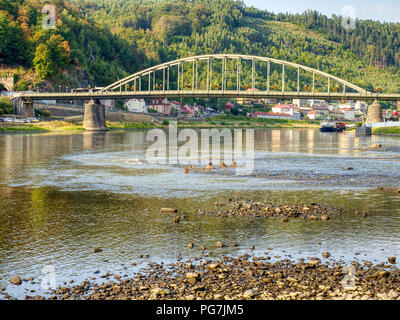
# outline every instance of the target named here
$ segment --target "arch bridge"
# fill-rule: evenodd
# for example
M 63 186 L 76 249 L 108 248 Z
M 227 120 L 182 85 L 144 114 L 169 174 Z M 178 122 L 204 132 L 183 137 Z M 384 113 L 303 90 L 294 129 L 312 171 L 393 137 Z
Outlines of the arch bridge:
M 385 94 L 380 91 L 371 92 L 338 77 L 303 65 L 276 59 L 249 55 L 231 54 L 210 54 L 179 59 L 161 64 L 138 72 L 97 91 L 91 90 L 87 92 L 31 93 L 22 95 L 21 98 L 28 103 L 39 100 L 93 100 L 92 102 L 105 99 L 158 98 L 244 98 L 267 99 L 313 99 L 336 100 L 375 100 L 400 101 L 400 94 Z

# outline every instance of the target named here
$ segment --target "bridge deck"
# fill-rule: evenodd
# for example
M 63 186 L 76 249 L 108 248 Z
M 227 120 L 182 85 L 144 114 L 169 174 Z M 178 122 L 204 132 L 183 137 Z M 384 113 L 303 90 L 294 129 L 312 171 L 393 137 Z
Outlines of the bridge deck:
M 304 92 L 251 91 L 245 91 L 197 90 L 190 90 L 168 91 L 156 90 L 158 91 L 106 92 L 92 92 L 70 93 L 31 93 L 18 95 L 20 99 L 36 101 L 45 100 L 82 100 L 121 99 L 128 99 L 137 98 L 137 99 L 162 97 L 169 98 L 242 98 L 267 99 L 313 99 L 336 100 L 371 100 L 394 101 L 400 101 L 400 94 L 380 94 L 368 92 L 360 93 L 348 93 Z

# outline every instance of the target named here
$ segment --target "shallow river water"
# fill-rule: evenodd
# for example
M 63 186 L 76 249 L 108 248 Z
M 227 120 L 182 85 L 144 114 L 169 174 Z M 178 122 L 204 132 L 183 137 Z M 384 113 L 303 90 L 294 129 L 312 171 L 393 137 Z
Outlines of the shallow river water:
M 72 281 L 78 282 L 91 277 L 99 277 L 108 272 L 129 276 L 153 262 L 172 263 L 181 260 L 202 258 L 198 245 L 207 246 L 211 258 L 221 255 L 237 255 L 247 253 L 262 255 L 267 252 L 272 256 L 294 259 L 320 256 L 323 251 L 332 253 L 327 262 L 340 261 L 347 262 L 368 260 L 377 263 L 386 261 L 388 256 L 397 256 L 400 251 L 400 193 L 377 190 L 379 186 L 400 188 L 400 139 L 395 137 L 355 137 L 354 133 L 330 134 L 313 130 L 264 129 L 255 131 L 255 170 L 249 175 L 236 175 L 232 169 L 193 172 L 184 175 L 182 165 L 153 165 L 146 162 L 146 131 L 70 134 L 28 134 L 0 135 L 0 286 L 15 297 L 24 298 L 30 289 L 42 294 L 40 283 L 44 275 L 42 268 L 49 265 L 55 267 L 57 285 Z M 279 219 L 256 219 L 252 218 L 226 219 L 214 217 L 200 217 L 195 212 L 197 208 L 212 209 L 215 201 L 224 202 L 233 197 L 244 197 L 272 203 L 307 203 L 314 202 L 339 206 L 349 210 L 367 211 L 370 215 L 366 219 L 352 215 L 336 217 L 327 222 L 298 220 L 285 224 Z M 175 216 L 160 213 L 162 206 L 175 208 L 188 217 L 177 225 L 172 221 Z M 25 281 L 19 288 L 10 284 L 7 279 L 17 275 L 26 280 L 33 277 L 34 281 Z M 218 240 L 228 244 L 238 243 L 238 247 L 215 248 Z M 380 151 L 365 151 L 368 146 L 380 143 L 384 148 Z M 186 248 L 189 242 L 196 244 L 193 250 Z M 103 248 L 102 252 L 94 253 L 94 248 Z M 149 256 L 143 259 L 139 255 Z

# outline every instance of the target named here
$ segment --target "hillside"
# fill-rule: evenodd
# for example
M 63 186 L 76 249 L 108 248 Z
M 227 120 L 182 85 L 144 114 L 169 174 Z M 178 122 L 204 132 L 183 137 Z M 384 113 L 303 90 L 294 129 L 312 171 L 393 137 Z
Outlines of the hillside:
M 101 86 L 106 85 L 128 74 L 159 63 L 182 57 L 210 53 L 238 53 L 272 57 L 299 63 L 325 71 L 371 90 L 381 86 L 385 92 L 400 92 L 399 25 L 367 21 L 358 21 L 356 30 L 345 30 L 341 25 L 341 17 L 328 18 L 315 12 L 307 12 L 302 15 L 275 15 L 268 12 L 246 7 L 242 2 L 230 0 L 166 0 L 162 1 L 148 0 L 92 0 L 46 1 L 57 6 L 57 27 L 54 31 L 41 29 L 41 0 L 0 0 L 0 48 L 0 64 L 19 68 L 19 74 L 23 74 L 20 68 L 36 75 L 18 83 L 17 88 L 22 89 L 30 85 L 34 87 L 40 84 L 57 90 L 58 85 L 73 86 L 89 84 Z

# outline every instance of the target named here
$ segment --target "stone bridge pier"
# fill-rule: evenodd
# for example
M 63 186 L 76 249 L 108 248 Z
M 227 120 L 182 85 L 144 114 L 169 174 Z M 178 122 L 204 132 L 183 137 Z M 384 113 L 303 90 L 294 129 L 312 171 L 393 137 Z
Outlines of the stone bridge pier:
M 85 130 L 92 131 L 106 131 L 107 129 L 106 123 L 105 106 L 101 104 L 98 100 L 90 100 L 85 106 L 83 126 Z
M 27 118 L 31 117 L 35 117 L 34 109 L 34 105 L 33 101 L 29 100 L 24 100 L 23 103 L 22 116 Z

